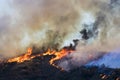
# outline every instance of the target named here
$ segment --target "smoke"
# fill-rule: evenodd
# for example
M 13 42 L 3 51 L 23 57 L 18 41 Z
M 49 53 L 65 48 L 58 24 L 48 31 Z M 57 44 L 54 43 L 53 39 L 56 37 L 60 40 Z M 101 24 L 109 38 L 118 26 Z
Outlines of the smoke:
M 62 47 L 62 44 L 67 37 L 72 34 L 78 34 L 78 30 L 76 24 L 78 20 L 80 17 L 79 13 L 72 4 L 69 0 L 64 1 L 52 0 L 51 1 L 47 0 L 35 0 L 37 1 L 31 0 L 23 0 L 25 1 L 17 0 L 0 0 L 1 7 L 0 22 L 0 52 L 1 56 L 11 57 L 14 56 L 18 55 L 25 52 L 26 48 L 34 46 L 40 49 L 43 46 L 47 48 L 49 47 L 50 48 L 54 47 L 54 46 L 58 48 Z M 73 38 L 76 38 L 74 37 L 70 38 L 71 42 Z M 57 44 L 58 46 L 58 47 L 56 46 Z M 68 45 L 67 43 L 66 45 Z
M 120 50 L 118 49 L 117 49 L 113 51 L 104 55 L 103 57 L 97 60 L 95 60 L 87 64 L 87 66 L 92 66 L 90 65 L 94 66 L 92 65 L 99 66 L 100 66 L 100 67 L 104 65 L 105 66 L 111 68 L 120 68 L 120 63 L 119 65 L 120 61 L 119 63 L 120 59 L 119 57 L 120 55 Z
M 81 38 L 76 48 L 76 51 L 67 56 L 67 60 L 62 61 L 59 65 L 65 69 L 68 70 L 75 67 L 79 67 L 80 66 L 88 63 L 101 57 L 105 54 L 109 53 L 118 48 L 120 48 L 120 32 L 119 34 L 120 28 L 120 22 L 119 24 L 120 18 L 119 14 L 120 12 L 120 0 L 105 0 L 107 1 L 99 0 L 83 0 L 85 1 L 80 0 L 76 0 L 79 7 L 80 4 L 80 8 L 84 10 L 93 13 L 91 14 L 95 17 L 95 21 L 94 18 L 92 20 L 95 22 L 91 22 L 89 21 L 90 19 L 85 18 L 85 22 L 83 18 L 81 21 L 82 23 L 83 21 L 83 31 L 81 32 L 82 36 L 82 40 Z M 115 53 L 114 55 L 116 55 Z
M 70 69 L 72 65 L 73 66 L 80 66 L 89 62 L 99 57 L 104 55 L 106 53 L 110 52 L 115 49 L 120 47 L 120 33 L 119 35 L 120 27 L 120 15 L 119 17 L 120 9 L 120 0 L 67 0 L 17 0 L 0 0 L 0 55 L 6 57 L 12 57 L 18 55 L 19 55 L 25 52 L 26 48 L 34 46 L 40 50 L 42 47 L 49 48 L 55 48 L 60 49 L 65 46 L 68 46 L 71 42 L 74 46 L 73 39 L 79 39 L 78 46 L 77 44 L 76 51 L 67 56 L 68 60 L 65 60 L 59 63 L 60 66 L 66 69 Z

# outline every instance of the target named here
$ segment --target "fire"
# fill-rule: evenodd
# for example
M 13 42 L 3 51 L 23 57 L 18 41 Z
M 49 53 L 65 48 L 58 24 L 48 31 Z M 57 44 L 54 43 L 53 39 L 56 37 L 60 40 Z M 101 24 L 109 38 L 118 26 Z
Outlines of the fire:
M 35 57 L 31 56 L 32 52 L 32 48 L 28 48 L 27 52 L 22 56 L 21 56 L 14 58 L 8 60 L 8 62 L 16 62 L 20 63 L 25 61 L 28 60 L 29 60 Z
M 49 51 L 43 54 L 44 55 L 55 55 L 55 57 L 50 60 L 49 63 L 54 66 L 58 68 L 60 67 L 56 65 L 53 63 L 57 60 L 59 60 L 67 55 L 72 52 L 73 52 L 73 50 L 63 49 L 59 51 L 52 50 L 54 51 L 48 50 Z
M 54 64 L 55 61 L 60 59 L 64 57 L 70 53 L 74 51 L 73 50 L 65 49 L 59 50 L 61 51 L 52 50 L 48 49 L 48 51 L 42 54 L 35 55 L 31 55 L 32 53 L 32 48 L 28 48 L 27 52 L 23 55 L 15 58 L 9 59 L 8 62 L 16 62 L 21 63 L 27 60 L 31 60 L 33 58 L 40 56 L 51 55 L 55 55 L 55 57 L 50 60 L 49 63 L 54 66 L 58 68 L 60 68 L 58 66 Z

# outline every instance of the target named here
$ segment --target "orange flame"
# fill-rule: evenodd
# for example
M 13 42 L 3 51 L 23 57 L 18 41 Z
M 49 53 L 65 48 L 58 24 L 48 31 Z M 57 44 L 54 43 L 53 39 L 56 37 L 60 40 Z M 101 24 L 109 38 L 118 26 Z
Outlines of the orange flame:
M 55 55 L 55 57 L 50 60 L 49 63 L 54 66 L 58 68 L 61 68 L 53 63 L 58 60 L 59 60 L 67 55 L 72 52 L 73 52 L 73 50 L 63 49 L 62 50 L 57 52 L 58 51 L 53 50 L 52 52 L 49 48 L 48 52 L 47 52 L 42 55 Z
M 22 55 L 24 56 L 21 56 L 14 58 L 8 60 L 8 62 L 16 62 L 20 63 L 26 61 L 27 60 L 29 60 L 34 57 L 31 57 L 32 52 L 32 48 L 28 48 L 27 52 L 26 53 L 26 54 Z
M 55 61 L 60 59 L 64 57 L 68 54 L 72 52 L 74 50 L 63 49 L 59 51 L 53 50 L 48 49 L 48 51 L 42 54 L 35 55 L 31 55 L 32 53 L 32 48 L 28 48 L 27 52 L 22 56 L 21 56 L 14 58 L 8 60 L 8 62 L 16 62 L 21 63 L 27 60 L 31 60 L 31 59 L 36 57 L 39 56 L 51 55 L 55 55 L 55 57 L 50 60 L 49 63 L 54 66 L 58 68 L 61 68 L 54 64 Z

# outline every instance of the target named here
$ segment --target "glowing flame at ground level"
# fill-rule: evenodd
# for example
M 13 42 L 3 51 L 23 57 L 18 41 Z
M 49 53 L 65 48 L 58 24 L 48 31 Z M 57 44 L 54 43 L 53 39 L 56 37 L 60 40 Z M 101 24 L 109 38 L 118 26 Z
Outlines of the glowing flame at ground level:
M 9 59 L 10 60 L 6 61 L 10 63 L 13 62 L 21 63 L 27 60 L 30 60 L 36 57 L 41 56 L 51 55 L 55 55 L 55 57 L 50 60 L 49 63 L 54 66 L 58 68 L 60 68 L 58 66 L 54 64 L 55 61 L 60 59 L 64 57 L 74 51 L 75 50 L 69 49 L 63 48 L 63 49 L 59 51 L 53 50 L 48 49 L 45 53 L 42 54 L 32 55 L 32 48 L 28 48 L 26 53 L 24 55 L 17 57 Z
M 25 54 L 21 56 L 9 59 L 8 62 L 16 62 L 20 63 L 26 61 L 26 60 L 30 60 L 30 59 L 35 57 L 30 55 L 33 53 L 32 52 L 32 48 L 28 48 L 27 52 Z

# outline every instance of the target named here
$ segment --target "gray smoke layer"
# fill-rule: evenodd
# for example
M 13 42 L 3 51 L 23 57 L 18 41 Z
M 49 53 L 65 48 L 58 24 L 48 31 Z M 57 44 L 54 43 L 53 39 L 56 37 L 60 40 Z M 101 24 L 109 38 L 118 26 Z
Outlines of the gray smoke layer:
M 91 66 L 99 66 L 100 67 L 105 66 L 111 68 L 120 68 L 120 63 L 119 65 L 120 61 L 120 57 L 119 59 L 120 55 L 120 49 L 117 50 L 116 48 L 116 50 L 106 54 L 101 58 L 93 61 L 85 65 L 89 66 L 93 65 Z
M 10 57 L 18 55 L 25 52 L 26 48 L 31 47 L 34 45 L 35 47 L 39 48 L 43 46 L 47 47 L 51 47 L 50 48 L 56 45 L 58 45 L 58 48 L 62 47 L 62 43 L 63 43 L 65 38 L 66 40 L 68 36 L 72 34 L 78 34 L 79 32 L 77 28 L 76 24 L 80 16 L 79 13 L 72 4 L 69 0 L 64 1 L 62 0 L 23 0 L 0 0 L 1 9 L 0 12 L 0 54 L 2 56 Z M 72 38 L 76 38 L 73 36 L 73 37 L 71 36 L 70 40 L 72 41 L 71 37 Z
M 78 39 L 80 40 L 76 48 L 76 51 L 66 57 L 70 58 L 67 60 L 61 61 L 59 65 L 67 70 L 71 69 L 70 65 L 73 66 L 80 66 L 87 63 L 88 62 L 95 59 L 100 56 L 115 49 L 120 47 L 120 32 L 119 34 L 120 28 L 120 15 L 119 17 L 120 9 L 120 0 L 0 0 L 0 6 L 1 4 L 0 11 L 0 55 L 6 57 L 12 57 L 21 54 L 25 52 L 26 48 L 31 47 L 34 45 L 35 47 L 39 48 L 43 46 L 52 48 L 53 46 L 57 45 L 57 48 L 60 49 L 64 46 L 68 45 L 73 42 L 71 41 L 74 39 Z M 85 29 L 87 34 L 88 39 L 84 39 L 83 34 L 78 33 L 83 30 L 84 29 Z
M 77 67 L 85 64 L 93 60 L 97 59 L 101 56 L 102 56 L 107 53 L 115 51 L 115 49 L 119 49 L 120 47 L 120 32 L 119 34 L 120 28 L 120 14 L 119 16 L 120 10 L 120 0 L 87 0 L 81 1 L 83 0 L 76 0 L 76 4 L 83 10 L 87 11 L 92 13 L 92 14 L 95 18 L 94 22 L 92 23 L 86 22 L 88 23 L 83 23 L 83 27 L 86 31 L 88 39 L 82 39 L 80 40 L 75 52 L 67 56 L 68 59 L 61 62 L 60 65 L 61 66 L 65 69 L 68 70 L 77 66 Z

